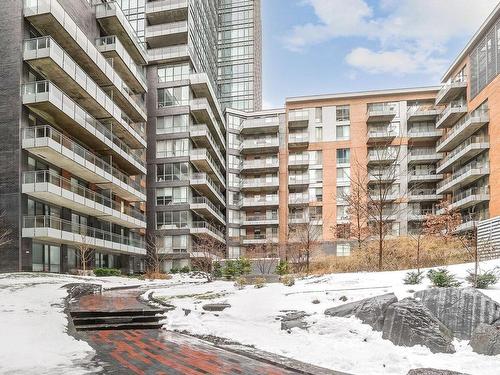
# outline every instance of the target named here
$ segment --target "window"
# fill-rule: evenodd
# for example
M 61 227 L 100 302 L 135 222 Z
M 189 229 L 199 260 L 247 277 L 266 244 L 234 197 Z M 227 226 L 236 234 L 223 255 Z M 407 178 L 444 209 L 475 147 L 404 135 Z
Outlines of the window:
M 337 106 L 336 109 L 336 120 L 337 122 L 348 121 L 350 120 L 350 109 L 349 105 L 343 105 L 341 106 Z
M 156 188 L 156 206 L 162 206 L 166 205 L 177 204 L 188 203 L 188 187 L 166 187 L 162 188 Z
M 350 136 L 350 126 L 348 125 L 337 125 L 336 128 L 336 139 L 339 140 L 349 140 Z
M 350 167 L 338 167 L 337 170 L 337 181 L 342 182 L 348 182 L 350 179 Z
M 174 235 L 172 236 L 159 237 L 159 243 L 162 251 L 169 253 L 183 253 L 187 252 L 188 246 L 188 235 Z
M 163 116 L 157 118 L 156 129 L 156 134 L 163 134 L 184 132 L 188 132 L 189 118 L 189 114 L 181 114 L 183 115 Z
M 182 163 L 157 164 L 157 173 L 156 180 L 157 182 L 174 181 L 184 181 L 189 180 L 189 166 L 187 162 Z
M 323 189 L 320 187 L 314 187 L 309 189 L 309 200 L 312 201 L 317 202 L 321 202 L 323 197 Z
M 339 221 L 344 221 L 349 220 L 349 214 L 348 210 L 349 206 L 345 205 L 341 205 L 343 206 L 338 205 L 336 209 L 337 219 Z
M 174 157 L 178 157 L 189 156 L 189 139 L 176 139 L 174 140 L 163 140 L 157 141 L 156 146 L 156 157 L 159 158 Z
M 189 88 L 186 86 L 177 87 L 167 88 L 158 89 L 158 108 L 162 108 L 166 107 L 182 105 L 189 105 Z
M 350 163 L 350 149 L 337 149 L 336 155 L 337 159 L 337 165 L 340 164 L 346 164 Z
M 323 137 L 323 131 L 322 127 L 316 127 L 315 130 L 315 141 L 322 141 Z
M 161 83 L 174 81 L 179 80 L 188 79 L 190 74 L 190 68 L 189 64 L 178 64 L 180 65 L 162 66 L 158 67 L 158 82 Z
M 339 243 L 337 244 L 336 255 L 339 256 L 349 256 L 351 251 L 350 244 L 348 243 Z
M 322 220 L 322 207 L 320 206 L 314 206 L 309 208 L 309 216 L 311 220 Z
M 188 211 L 167 211 L 163 212 L 157 212 L 156 218 L 157 220 L 157 230 L 168 229 L 184 228 L 188 227 L 188 215 L 189 215 Z
M 336 195 L 337 201 L 341 201 L 348 197 L 350 194 L 350 186 L 337 186 L 336 189 Z
M 310 170 L 310 182 L 313 183 L 318 183 L 323 181 L 323 170 L 321 169 L 313 169 L 315 170 Z
M 234 188 L 239 188 L 240 186 L 240 179 L 239 174 L 231 173 L 228 174 L 229 182 L 229 187 Z
M 322 109 L 321 107 L 317 107 L 316 109 L 315 107 L 315 122 L 317 123 L 321 123 L 322 121 Z
M 313 165 L 322 165 L 322 151 L 320 150 L 316 151 L 311 151 L 309 152 L 309 156 L 310 164 Z

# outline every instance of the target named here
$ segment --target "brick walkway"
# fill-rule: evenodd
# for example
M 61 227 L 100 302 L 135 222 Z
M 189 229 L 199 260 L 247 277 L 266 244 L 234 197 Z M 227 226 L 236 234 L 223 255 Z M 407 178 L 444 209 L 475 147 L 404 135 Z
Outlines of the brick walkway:
M 192 375 L 213 374 L 271 375 L 292 374 L 296 373 L 268 364 L 220 349 L 200 340 L 172 332 L 156 330 L 115 330 L 111 331 L 98 331 L 79 333 L 87 342 L 97 350 L 99 360 L 106 362 L 105 369 L 105 374 L 167 374 L 171 375 L 184 374 Z

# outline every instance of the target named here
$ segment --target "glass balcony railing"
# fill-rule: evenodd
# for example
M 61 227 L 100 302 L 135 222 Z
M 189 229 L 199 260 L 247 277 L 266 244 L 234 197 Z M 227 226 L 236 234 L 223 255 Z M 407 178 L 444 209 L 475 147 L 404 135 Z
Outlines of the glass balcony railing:
M 459 75 L 446 84 L 444 84 L 438 93 L 436 99 L 436 103 L 439 103 L 442 99 L 449 91 L 451 89 L 457 87 L 466 87 L 467 85 L 467 76 L 462 74 L 463 75 Z
M 471 145 L 476 144 L 489 144 L 489 136 L 472 136 L 463 142 L 457 147 L 450 152 L 446 154 L 444 158 L 437 163 L 437 166 L 440 167 L 449 163 L 454 158 L 464 150 Z
M 448 184 L 458 179 L 468 173 L 472 171 L 476 171 L 480 174 L 489 174 L 489 166 L 487 162 L 481 162 L 473 161 L 456 171 L 450 176 L 442 181 L 437 185 L 438 189 L 443 188 Z
M 201 181 L 206 182 L 208 186 L 212 188 L 222 201 L 224 201 L 224 195 L 218 185 L 213 182 L 213 181 L 208 174 L 204 173 L 193 173 L 190 179 L 193 183 Z
M 222 212 L 220 206 L 217 206 L 212 203 L 208 198 L 204 197 L 193 197 L 191 201 L 192 204 L 203 204 L 208 206 L 209 207 L 218 215 L 219 215 L 223 220 L 225 216 Z
M 194 221 L 196 222 L 192 222 L 191 227 L 194 229 L 206 229 L 214 234 L 218 236 L 219 236 L 223 241 L 225 237 L 224 233 L 214 226 L 204 221 Z
M 456 203 L 467 198 L 478 195 L 489 196 L 490 192 L 488 186 L 485 186 L 481 187 L 473 187 L 455 194 L 454 194 L 452 199 L 452 203 Z
M 474 118 L 483 117 L 488 117 L 489 113 L 488 109 L 478 109 L 464 116 L 448 131 L 444 137 L 439 140 L 436 145 L 438 147 L 448 142 L 466 129 L 471 123 Z

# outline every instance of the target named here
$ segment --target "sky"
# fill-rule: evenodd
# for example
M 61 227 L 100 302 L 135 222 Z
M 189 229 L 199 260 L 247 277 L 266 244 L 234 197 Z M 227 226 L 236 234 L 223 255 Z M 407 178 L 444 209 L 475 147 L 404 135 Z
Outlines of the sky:
M 263 34 L 263 108 L 283 108 L 286 97 L 381 89 L 429 86 L 439 84 L 443 74 L 500 0 L 262 0 Z

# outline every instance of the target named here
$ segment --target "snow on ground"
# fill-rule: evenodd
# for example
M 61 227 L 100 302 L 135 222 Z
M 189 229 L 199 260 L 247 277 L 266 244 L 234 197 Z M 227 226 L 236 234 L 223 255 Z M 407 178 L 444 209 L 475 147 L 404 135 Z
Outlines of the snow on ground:
M 186 277 L 177 276 L 171 279 L 152 282 L 123 277 L 108 277 L 104 278 L 90 277 L 78 277 L 66 275 L 22 273 L 0 275 L 0 374 L 70 374 L 74 375 L 94 372 L 101 369 L 92 364 L 91 360 L 95 352 L 85 341 L 79 340 L 67 334 L 67 319 L 64 309 L 64 299 L 67 295 L 66 289 L 61 287 L 65 284 L 79 282 L 90 282 L 100 284 L 105 288 L 139 285 L 150 287 L 155 287 L 197 281 Z
M 320 277 L 310 277 L 299 280 L 291 288 L 280 284 L 268 284 L 260 290 L 248 285 L 240 291 L 232 282 L 223 281 L 194 285 L 181 285 L 155 289 L 153 295 L 167 300 L 179 308 L 168 313 L 165 323 L 167 329 L 191 332 L 195 334 L 208 334 L 229 339 L 267 351 L 324 367 L 356 374 L 406 374 L 410 368 L 430 367 L 460 371 L 474 375 L 498 375 L 500 370 L 500 356 L 491 357 L 474 354 L 466 341 L 455 340 L 456 354 L 433 354 L 424 346 L 400 347 L 382 339 L 382 333 L 376 331 L 356 318 L 334 318 L 324 316 L 325 309 L 344 303 L 339 297 L 346 296 L 349 302 L 394 291 L 399 299 L 412 295 L 411 290 L 420 290 L 429 286 L 427 278 L 418 286 L 404 285 L 402 281 L 406 271 L 394 272 L 333 274 Z M 283 314 L 283 310 L 302 310 L 312 315 L 307 318 L 312 327 L 307 331 L 296 328 L 289 333 L 280 329 L 280 321 L 275 318 Z M 202 305 L 209 302 L 227 302 L 232 306 L 222 312 L 215 313 L 203 312 Z M 462 280 L 472 268 L 472 264 L 448 266 L 447 268 Z M 484 292 L 500 303 L 500 282 Z M 500 260 L 481 263 L 481 269 L 490 270 L 500 265 Z M 186 315 L 183 309 L 191 309 L 191 313 Z M 317 299 L 321 303 L 313 304 Z

